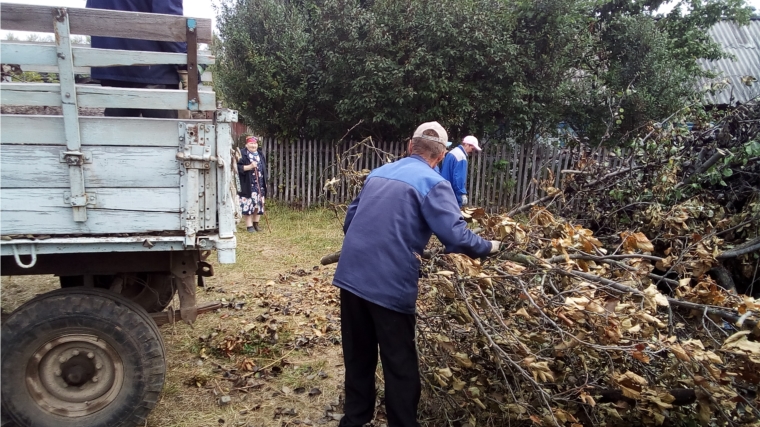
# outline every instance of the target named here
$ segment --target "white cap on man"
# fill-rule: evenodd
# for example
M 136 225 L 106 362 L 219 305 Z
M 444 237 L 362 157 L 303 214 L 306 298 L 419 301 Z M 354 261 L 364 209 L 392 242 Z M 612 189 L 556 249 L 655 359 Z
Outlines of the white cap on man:
M 448 135 L 444 128 L 437 122 L 433 121 L 434 122 L 427 122 L 422 124 L 416 129 L 414 133 L 413 138 L 418 138 L 425 139 L 437 142 L 445 146 L 448 141 Z M 424 135 L 425 130 L 431 130 L 435 131 L 438 137 L 428 135 Z
M 467 144 L 471 146 L 477 151 L 481 151 L 483 150 L 479 147 L 479 143 L 477 138 L 471 135 L 469 135 L 464 138 L 462 142 L 463 144 Z

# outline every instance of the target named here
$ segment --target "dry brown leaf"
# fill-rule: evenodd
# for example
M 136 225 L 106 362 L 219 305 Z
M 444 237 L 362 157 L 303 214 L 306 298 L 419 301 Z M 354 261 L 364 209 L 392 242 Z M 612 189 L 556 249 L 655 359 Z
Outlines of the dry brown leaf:
M 577 309 L 583 310 L 590 301 L 589 298 L 585 297 L 569 297 L 565 299 L 565 304 Z
M 653 252 L 654 250 L 653 244 L 648 239 L 643 233 L 639 232 L 632 233 L 630 232 L 621 232 L 621 238 L 623 242 L 622 246 L 624 251 L 631 253 L 637 250 L 644 252 Z
M 541 362 L 533 362 L 528 365 L 529 369 L 533 372 L 534 380 L 544 382 L 548 381 L 553 382 L 554 380 L 554 374 L 548 366 L 548 362 L 545 361 Z
M 482 272 L 482 267 L 479 261 L 471 258 L 465 255 L 459 254 L 447 254 L 446 257 L 456 266 L 456 270 L 460 273 L 472 277 L 476 277 Z
M 760 342 L 756 341 L 750 341 L 748 338 L 752 331 L 741 331 L 732 335 L 726 339 L 721 349 L 736 354 L 746 355 L 751 360 L 756 363 L 760 363 Z
M 691 359 L 688 354 L 681 345 L 677 344 L 672 344 L 670 347 L 671 352 L 675 355 L 677 359 L 687 362 L 691 360 Z
M 553 408 L 553 411 L 556 418 L 563 423 L 571 422 L 572 423 L 576 423 L 578 420 L 572 414 L 565 410 L 558 408 Z
M 617 375 L 614 378 L 615 381 L 620 384 L 629 384 L 636 385 L 640 387 L 642 386 L 646 386 L 648 383 L 646 379 L 630 371 L 626 371 L 625 373 Z
M 656 405 L 660 411 L 673 408 L 673 405 L 670 403 L 674 400 L 673 396 L 668 393 L 661 393 L 657 395 L 653 395 L 649 393 L 643 394 L 643 399 Z
M 649 356 L 645 353 L 641 351 L 636 350 L 632 352 L 632 357 L 644 363 L 648 364 L 651 360 Z
M 525 271 L 527 267 L 517 263 L 510 261 L 505 261 L 500 264 L 500 268 L 509 274 L 516 275 L 520 275 Z
M 519 316 L 523 317 L 527 319 L 532 319 L 532 317 L 527 311 L 524 307 L 522 308 L 521 308 L 516 312 L 514 314 L 515 316 Z
M 647 313 L 643 312 L 639 312 L 635 314 L 639 318 L 649 323 L 655 324 L 659 328 L 666 328 L 664 327 L 668 326 L 659 319 Z
M 440 368 L 437 370 L 440 375 L 446 378 L 451 378 L 453 375 L 450 368 L 448 367 L 444 368 Z
M 605 312 L 605 310 L 600 304 L 595 301 L 591 301 L 586 305 L 585 310 L 595 313 L 600 314 Z
M 592 396 L 587 393 L 588 392 L 582 391 L 580 394 L 581 401 L 585 404 L 590 405 L 588 406 L 595 407 L 596 403 Z
M 487 409 L 485 405 L 481 402 L 479 398 L 473 398 L 471 399 L 480 409 L 484 410 Z
M 645 298 L 651 307 L 656 310 L 656 306 L 669 306 L 668 300 L 657 288 L 654 284 L 652 284 L 644 290 L 643 293 Z
M 453 356 L 457 363 L 466 368 L 471 368 L 473 365 L 473 363 L 467 355 L 463 353 L 455 353 Z
M 433 374 L 433 375 L 435 379 L 441 387 L 447 387 L 448 384 L 445 378 L 441 376 L 436 373 Z

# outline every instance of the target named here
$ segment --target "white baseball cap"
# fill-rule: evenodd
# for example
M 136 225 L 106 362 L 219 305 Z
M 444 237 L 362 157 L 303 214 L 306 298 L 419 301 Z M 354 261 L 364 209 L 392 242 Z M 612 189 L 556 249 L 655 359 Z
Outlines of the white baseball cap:
M 479 146 L 478 139 L 471 135 L 469 135 L 464 138 L 462 142 L 463 144 L 467 144 L 471 146 L 477 151 L 482 151 L 482 150 Z
M 448 141 L 448 135 L 445 129 L 437 122 L 433 121 L 434 122 L 427 122 L 422 124 L 416 129 L 414 133 L 413 138 L 418 138 L 425 139 L 437 142 L 441 144 L 445 147 Z M 431 136 L 422 134 L 427 130 L 431 130 L 435 131 L 438 135 L 438 137 Z

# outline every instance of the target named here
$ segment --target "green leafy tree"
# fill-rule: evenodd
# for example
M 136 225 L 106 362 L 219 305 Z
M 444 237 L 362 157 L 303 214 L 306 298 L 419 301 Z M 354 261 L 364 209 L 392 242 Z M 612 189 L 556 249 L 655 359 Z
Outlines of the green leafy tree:
M 717 59 L 724 56 L 719 46 L 708 37 L 707 30 L 720 19 L 730 19 L 747 24 L 752 10 L 739 0 L 680 1 L 666 17 L 656 17 L 653 12 L 668 1 L 656 0 L 637 2 L 616 0 L 606 2 L 595 8 L 589 26 L 592 48 L 584 58 L 577 77 L 572 82 L 573 89 L 569 93 L 566 112 L 562 116 L 584 137 L 603 142 L 627 141 L 644 131 L 643 127 L 672 115 L 686 104 L 695 100 L 698 88 L 693 83 L 697 77 L 707 75 L 696 63 L 696 58 Z
M 646 124 L 670 115 L 696 94 L 693 79 L 701 73 L 694 59 L 721 57 L 720 49 L 707 38 L 706 29 L 720 19 L 747 20 L 750 11 L 741 0 L 684 1 L 664 18 L 653 15 L 665 1 L 603 0 L 407 0 L 235 0 L 222 6 L 219 12 L 220 42 L 217 46 L 216 82 L 223 97 L 234 106 L 263 134 L 328 138 L 373 136 L 379 139 L 404 139 L 420 121 L 438 120 L 450 129 L 452 139 L 467 133 L 512 136 L 524 141 L 554 131 L 560 121 L 570 124 L 580 136 L 601 142 L 624 141 L 644 132 Z
M 217 79 L 215 83 L 225 99 L 233 105 L 259 129 L 271 135 L 296 136 L 303 134 L 311 104 L 307 91 L 307 83 L 310 72 L 306 64 L 313 51 L 307 31 L 307 22 L 303 13 L 291 4 L 276 0 L 238 0 L 221 6 L 218 25 L 222 42 L 214 47 L 219 58 L 216 67 Z

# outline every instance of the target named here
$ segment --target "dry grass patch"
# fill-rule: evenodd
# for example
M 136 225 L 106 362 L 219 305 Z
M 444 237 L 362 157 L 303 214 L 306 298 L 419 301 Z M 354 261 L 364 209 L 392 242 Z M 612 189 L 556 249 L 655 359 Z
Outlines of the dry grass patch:
M 343 381 L 343 369 L 339 341 L 339 310 L 336 289 L 329 284 L 335 267 L 318 267 L 321 256 L 339 250 L 342 240 L 342 224 L 331 211 L 317 209 L 296 211 L 275 204 L 267 213 L 269 225 L 264 217 L 260 224 L 263 232 L 247 233 L 241 225 L 238 234 L 237 264 L 231 265 L 214 265 L 216 275 L 206 281 L 206 290 L 198 293 L 199 301 L 224 301 L 230 307 L 200 317 L 192 327 L 184 324 L 162 327 L 167 344 L 167 381 L 161 399 L 149 419 L 148 426 L 190 427 L 205 426 L 240 426 L 337 425 L 337 421 L 327 420 L 325 408 L 338 403 Z M 229 396 L 230 402 L 222 405 L 222 396 Z
M 25 302 L 33 298 L 37 295 L 45 293 L 59 288 L 60 286 L 58 278 L 51 275 L 31 275 L 27 276 L 3 276 L 0 280 L 0 305 L 3 314 L 9 314 Z

